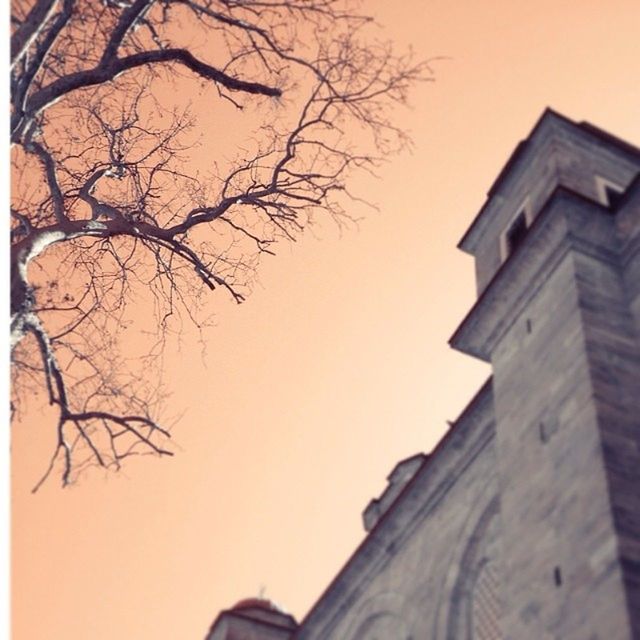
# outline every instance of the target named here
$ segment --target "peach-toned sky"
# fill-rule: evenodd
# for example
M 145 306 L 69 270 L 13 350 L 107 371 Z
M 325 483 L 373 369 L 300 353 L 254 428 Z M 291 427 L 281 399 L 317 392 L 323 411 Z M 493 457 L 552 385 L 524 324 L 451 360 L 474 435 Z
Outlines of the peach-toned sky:
M 591 122 L 640 144 L 640 5 L 637 0 L 457 0 L 405 0 L 395 3 L 365 0 L 365 10 L 376 16 L 399 45 L 412 44 L 420 57 L 449 56 L 434 63 L 438 82 L 416 88 L 411 111 L 397 113 L 413 134 L 415 149 L 384 168 L 380 182 L 359 185 L 382 208 L 341 237 L 330 225 L 292 246 L 284 246 L 262 266 L 260 283 L 247 303 L 239 307 L 215 299 L 216 327 L 206 333 L 206 354 L 189 334 L 168 356 L 175 414 L 186 411 L 172 432 L 181 450 L 173 460 L 134 459 L 119 476 L 91 473 L 67 491 L 50 481 L 34 497 L 30 492 L 49 452 L 32 444 L 50 426 L 45 414 L 35 413 L 12 432 L 12 586 L 13 638 L 82 640 L 203 638 L 218 611 L 265 588 L 266 594 L 301 619 L 364 535 L 360 515 L 370 498 L 383 491 L 386 475 L 398 460 L 421 450 L 429 452 L 489 372 L 484 366 L 451 351 L 445 343 L 474 300 L 472 261 L 454 248 L 483 202 L 485 192 L 515 146 L 548 104 L 574 119 Z

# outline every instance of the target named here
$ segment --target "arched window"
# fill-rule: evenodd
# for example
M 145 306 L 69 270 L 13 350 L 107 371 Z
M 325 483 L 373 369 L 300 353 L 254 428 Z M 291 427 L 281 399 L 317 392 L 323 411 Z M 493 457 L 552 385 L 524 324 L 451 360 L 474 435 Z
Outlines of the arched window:
M 488 561 L 483 564 L 478 573 L 472 590 L 471 607 L 472 636 L 473 640 L 502 640 L 503 636 L 500 623 L 502 612 L 499 577 L 494 564 Z
M 404 624 L 395 614 L 385 613 L 376 614 L 370 617 L 359 627 L 358 631 L 354 637 L 354 640 L 406 640 L 407 636 Z
M 452 591 L 448 595 L 450 605 L 445 640 L 503 640 L 505 636 L 502 629 L 503 599 L 503 586 L 501 578 L 499 520 L 496 516 L 499 512 L 498 498 L 494 497 L 485 508 L 472 529 L 466 532 L 467 546 L 461 557 L 457 576 Z

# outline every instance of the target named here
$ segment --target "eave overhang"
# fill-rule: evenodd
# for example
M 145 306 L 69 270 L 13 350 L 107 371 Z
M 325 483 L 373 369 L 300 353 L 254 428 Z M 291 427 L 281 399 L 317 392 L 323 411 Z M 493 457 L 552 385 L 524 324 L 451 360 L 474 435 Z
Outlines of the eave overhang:
M 448 342 L 456 350 L 490 363 L 492 351 L 504 333 L 512 324 L 521 312 L 527 302 L 545 281 L 550 273 L 566 254 L 569 249 L 580 245 L 580 234 L 576 233 L 575 222 L 583 216 L 611 217 L 612 212 L 602 205 L 563 186 L 558 186 L 552 193 L 529 229 L 525 239 L 500 267 Z

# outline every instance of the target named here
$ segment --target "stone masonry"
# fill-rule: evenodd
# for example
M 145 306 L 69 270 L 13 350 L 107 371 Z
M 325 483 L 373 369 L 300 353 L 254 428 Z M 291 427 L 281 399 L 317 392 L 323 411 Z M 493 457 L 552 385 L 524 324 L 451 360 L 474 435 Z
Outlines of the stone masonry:
M 475 257 L 478 299 L 449 342 L 454 348 L 490 363 L 493 373 L 432 453 L 419 454 L 397 464 L 381 497 L 371 501 L 363 515 L 368 535 L 300 624 L 262 600 L 221 612 L 206 640 L 620 640 L 640 640 L 640 150 L 588 124 L 575 122 L 547 109 L 525 141 L 520 143 L 490 190 L 487 201 L 458 246 Z

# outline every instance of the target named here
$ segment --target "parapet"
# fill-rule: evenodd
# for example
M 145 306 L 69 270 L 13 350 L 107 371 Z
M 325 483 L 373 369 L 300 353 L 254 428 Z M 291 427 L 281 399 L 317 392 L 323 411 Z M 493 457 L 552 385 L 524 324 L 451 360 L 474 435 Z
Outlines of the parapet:
M 397 463 L 391 472 L 387 477 L 388 483 L 387 487 L 380 497 L 372 500 L 368 505 L 363 513 L 364 528 L 368 533 L 374 527 L 409 482 L 415 475 L 418 470 L 427 459 L 427 455 L 423 453 L 418 453 Z

